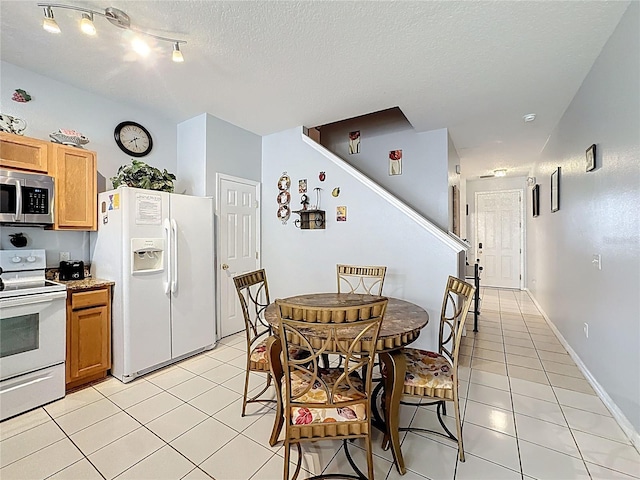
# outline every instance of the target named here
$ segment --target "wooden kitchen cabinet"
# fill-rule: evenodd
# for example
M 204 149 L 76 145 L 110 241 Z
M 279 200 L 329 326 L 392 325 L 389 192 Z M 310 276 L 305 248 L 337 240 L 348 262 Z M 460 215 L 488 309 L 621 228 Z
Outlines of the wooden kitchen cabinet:
M 74 147 L 57 144 L 49 144 L 50 167 L 49 172 L 55 179 L 55 191 L 54 230 L 97 230 L 97 168 L 95 152 Z
M 67 330 L 66 353 L 66 386 L 68 390 L 92 381 L 104 378 L 111 367 L 111 286 L 87 290 L 77 291 L 69 291 L 67 298 Z
M 48 160 L 48 148 L 49 142 L 19 135 L 2 132 L 0 132 L 0 166 L 5 168 L 23 170 L 47 174 L 49 169 Z

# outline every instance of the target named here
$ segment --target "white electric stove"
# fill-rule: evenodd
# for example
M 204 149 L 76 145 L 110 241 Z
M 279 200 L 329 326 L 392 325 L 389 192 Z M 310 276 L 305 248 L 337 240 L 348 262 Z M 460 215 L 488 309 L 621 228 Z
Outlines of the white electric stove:
M 44 250 L 0 250 L 0 266 L 2 270 L 0 288 L 0 421 L 63 397 L 65 393 L 66 308 L 66 286 L 45 279 L 46 258 Z

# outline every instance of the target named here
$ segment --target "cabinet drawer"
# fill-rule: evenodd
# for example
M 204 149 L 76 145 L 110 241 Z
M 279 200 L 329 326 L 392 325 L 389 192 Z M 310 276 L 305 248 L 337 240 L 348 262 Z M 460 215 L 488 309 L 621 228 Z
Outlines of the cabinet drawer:
M 96 306 L 107 305 L 109 300 L 109 293 L 108 289 L 102 289 L 98 290 L 94 290 L 90 291 L 73 293 L 71 301 L 72 310 L 74 310 Z

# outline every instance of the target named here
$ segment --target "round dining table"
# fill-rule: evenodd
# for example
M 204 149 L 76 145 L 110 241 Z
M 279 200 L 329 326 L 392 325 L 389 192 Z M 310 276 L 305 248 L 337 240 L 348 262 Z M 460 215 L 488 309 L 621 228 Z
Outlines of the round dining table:
M 429 315 L 423 308 L 413 303 L 397 298 L 348 293 L 313 293 L 294 296 L 282 299 L 288 303 L 294 303 L 304 307 L 327 307 L 332 308 L 364 305 L 387 298 L 388 302 L 385 314 L 381 326 L 376 350 L 387 373 L 383 379 L 385 383 L 385 420 L 384 424 L 386 440 L 388 438 L 397 469 L 402 475 L 406 472 L 399 439 L 399 406 L 403 391 L 406 364 L 405 357 L 399 350 L 417 339 L 422 329 L 428 324 Z M 272 303 L 266 308 L 264 318 L 271 326 L 277 336 L 279 319 L 276 304 Z M 313 323 L 304 329 L 304 336 L 314 337 Z M 341 336 L 350 330 L 346 328 L 341 330 Z M 358 330 L 354 328 L 354 338 Z

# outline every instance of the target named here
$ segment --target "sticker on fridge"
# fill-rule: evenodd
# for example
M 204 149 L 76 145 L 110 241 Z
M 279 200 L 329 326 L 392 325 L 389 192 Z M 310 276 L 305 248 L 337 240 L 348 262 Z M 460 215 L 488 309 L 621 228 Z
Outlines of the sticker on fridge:
M 136 193 L 135 212 L 135 223 L 138 225 L 162 225 L 162 200 L 160 195 Z

